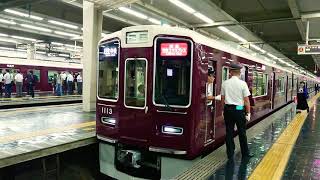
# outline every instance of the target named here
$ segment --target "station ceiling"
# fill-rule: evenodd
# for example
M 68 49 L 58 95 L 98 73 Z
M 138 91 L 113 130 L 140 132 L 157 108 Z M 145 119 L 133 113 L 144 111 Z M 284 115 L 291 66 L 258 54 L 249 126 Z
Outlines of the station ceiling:
M 222 39 L 247 46 L 259 53 L 265 54 L 269 53 L 278 58 L 277 63 L 284 66 L 288 65 L 293 66 L 297 64 L 311 72 L 315 71 L 315 64 L 320 64 L 320 60 L 318 56 L 304 55 L 297 55 L 297 44 L 304 44 L 306 36 L 306 20 L 301 18 L 307 14 L 311 14 L 309 38 L 314 40 L 311 44 L 317 43 L 316 39 L 320 39 L 320 20 L 318 12 L 320 12 L 320 1 L 316 0 L 204 0 L 179 0 L 197 12 L 205 16 L 209 19 L 204 19 L 170 2 L 175 0 L 88 0 L 95 3 L 97 7 L 104 10 L 104 16 L 103 29 L 105 33 L 110 33 L 131 25 L 148 24 L 156 24 L 158 23 L 191 28 L 199 32 L 214 38 Z M 55 27 L 55 30 L 64 31 L 77 34 L 81 36 L 82 18 L 83 14 L 82 9 L 82 0 L 6 0 L 2 0 L 0 6 L 43 17 L 47 20 L 51 19 L 68 23 L 80 27 L 77 29 L 72 29 Z M 50 42 L 57 41 L 69 44 L 73 43 L 75 39 L 52 33 L 41 33 L 23 28 L 0 24 L 0 33 L 22 35 Z M 143 14 L 149 18 L 139 18 L 120 9 L 118 8 L 122 6 Z M 9 19 L 17 17 L 4 11 L 0 7 L 0 16 Z M 232 36 L 221 29 L 222 26 L 235 33 L 238 37 Z M 52 26 L 52 24 L 44 23 L 42 25 Z M 81 46 L 81 38 L 78 42 Z M 259 48 L 254 50 L 252 46 Z

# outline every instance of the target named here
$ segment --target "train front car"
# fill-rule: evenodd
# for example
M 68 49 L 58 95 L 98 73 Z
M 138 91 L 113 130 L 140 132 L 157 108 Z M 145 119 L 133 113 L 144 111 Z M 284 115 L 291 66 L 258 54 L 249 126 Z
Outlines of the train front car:
M 194 144 L 196 140 L 192 129 L 195 125 L 194 118 L 197 107 L 193 107 L 192 92 L 196 75 L 192 76 L 195 71 L 193 67 L 195 63 L 193 59 L 194 44 L 191 39 L 182 35 L 168 35 L 157 33 L 159 26 L 140 26 L 136 27 L 129 27 L 110 35 L 100 42 L 99 47 L 98 74 L 97 121 L 97 137 L 101 140 L 100 147 L 100 163 L 102 172 L 112 177 L 121 178 L 123 174 L 118 171 L 131 175 L 146 178 L 158 178 L 171 175 L 169 173 L 163 174 L 162 168 L 171 169 L 175 172 L 179 165 L 175 159 L 176 156 L 190 158 L 197 155 L 199 148 Z M 186 162 L 182 159 L 179 167 L 184 168 Z M 172 158 L 164 156 L 169 154 Z M 176 162 L 175 166 L 170 162 Z

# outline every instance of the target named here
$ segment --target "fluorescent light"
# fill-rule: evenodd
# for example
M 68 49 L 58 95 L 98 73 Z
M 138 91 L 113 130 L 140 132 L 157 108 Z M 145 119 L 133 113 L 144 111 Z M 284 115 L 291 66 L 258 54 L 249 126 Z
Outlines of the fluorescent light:
M 67 48 L 64 50 L 75 52 L 80 52 L 80 50 L 78 49 Z
M 59 54 L 59 56 L 66 57 L 71 57 L 67 54 Z
M 184 3 L 180 2 L 182 1 L 176 0 L 169 0 L 169 2 L 173 3 L 173 4 L 182 9 L 192 14 L 196 12 L 194 9 Z
M 210 24 L 213 23 L 214 23 L 214 21 L 206 16 L 198 12 L 194 13 L 193 15 L 197 17 L 203 21 Z
M 162 26 L 167 27 L 171 27 L 171 25 L 167 24 L 162 24 Z
M 75 48 L 75 47 L 79 49 L 83 47 L 67 44 L 64 44 L 64 46 L 68 47 Z
M 48 22 L 53 24 L 62 26 L 67 27 L 73 29 L 78 29 L 78 26 L 73 25 L 61 22 L 52 20 L 48 20 Z
M 25 17 L 26 17 L 37 20 L 43 20 L 43 18 L 38 16 L 30 15 L 26 13 L 24 13 L 17 11 L 9 9 L 5 9 L 4 11 L 8 13 L 9 13 L 20 16 Z
M 2 47 L 0 47 L 0 50 L 14 50 L 14 48 Z
M 250 47 L 254 48 L 256 50 L 260 51 L 262 53 L 266 53 L 266 51 L 257 46 L 253 44 L 250 44 Z
M 272 58 L 277 59 L 277 57 L 270 53 L 267 53 L 267 57 L 268 56 Z
M 0 33 L 0 36 L 4 37 L 8 37 L 8 35 L 6 34 Z
M 16 51 L 24 52 L 28 52 L 27 51 L 26 49 L 16 49 Z
M 29 38 L 18 36 L 11 36 L 12 38 L 24 40 L 31 41 L 37 41 L 37 39 Z
M 133 10 L 129 8 L 123 7 L 119 7 L 119 11 L 120 10 L 126 13 L 133 15 L 142 19 L 146 19 L 149 18 L 145 15 L 139 12 Z
M 46 52 L 42 51 L 36 51 L 37 54 L 46 54 Z
M 36 30 L 46 32 L 52 32 L 52 30 L 50 29 L 37 26 L 30 25 L 26 24 L 21 24 L 22 27 L 26 27 L 27 28 Z
M 0 41 L 4 42 L 15 43 L 16 45 L 17 41 L 12 39 L 0 38 Z
M 10 24 L 13 25 L 18 24 L 16 22 L 9 20 L 4 19 L 0 19 L 0 23 Z
M 62 47 L 63 43 L 55 42 L 51 42 L 52 45 L 61 45 Z
M 242 42 L 249 42 L 243 38 L 235 33 L 231 31 L 225 27 L 223 26 L 219 26 L 218 29 L 228 34 L 238 40 Z
M 40 47 L 45 48 L 47 46 L 44 44 L 35 44 L 36 47 Z
M 79 36 L 79 35 L 71 33 L 69 33 L 58 31 L 54 31 L 54 33 L 59 35 L 68 36 L 72 37 Z
M 161 23 L 162 22 L 158 20 L 153 18 L 148 18 L 148 22 L 149 21 L 152 23 L 160 25 Z

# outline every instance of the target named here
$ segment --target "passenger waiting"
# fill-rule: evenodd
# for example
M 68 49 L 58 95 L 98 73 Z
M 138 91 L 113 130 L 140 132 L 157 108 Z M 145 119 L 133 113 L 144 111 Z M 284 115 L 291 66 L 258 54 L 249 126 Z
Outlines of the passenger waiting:
M 77 90 L 79 95 L 82 95 L 82 90 L 83 82 L 82 77 L 80 72 L 79 72 L 76 79 L 77 79 Z
M 309 111 L 309 107 L 307 102 L 308 96 L 308 92 L 304 82 L 300 82 L 300 83 L 297 95 L 297 110 L 307 110 L 308 113 Z
M 11 89 L 12 83 L 11 85 L 12 81 L 11 76 L 9 72 L 9 69 L 6 69 L 6 72 L 3 78 L 4 79 L 5 91 L 5 97 L 7 98 L 11 98 Z
M 67 76 L 65 72 L 63 72 L 60 74 L 62 81 L 62 86 L 63 94 L 67 94 L 67 81 L 66 80 Z
M 72 72 L 68 72 L 70 73 L 67 75 L 67 80 L 68 94 L 71 95 L 73 94 L 73 82 L 74 80 Z
M 55 85 L 56 90 L 56 94 L 57 96 L 61 96 L 62 94 L 62 85 L 61 87 L 62 83 L 62 79 L 59 73 L 56 75 L 56 87 Z
M 38 80 L 37 81 L 37 76 L 33 74 L 33 71 L 31 70 L 30 69 L 29 73 L 26 78 L 28 92 L 28 96 L 29 95 L 33 96 L 31 97 L 34 98 L 34 88 L 36 84 L 36 83 Z
M 3 73 L 1 69 L 0 76 L 0 96 L 2 99 L 3 95 Z
M 23 95 L 22 91 L 23 83 L 23 76 L 18 69 L 17 73 L 14 78 L 16 87 L 16 97 L 22 97 Z

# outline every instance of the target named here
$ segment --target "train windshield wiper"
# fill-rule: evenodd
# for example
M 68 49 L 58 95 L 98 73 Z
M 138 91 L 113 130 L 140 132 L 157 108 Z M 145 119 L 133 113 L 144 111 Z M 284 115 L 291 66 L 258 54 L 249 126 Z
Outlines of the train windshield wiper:
M 161 96 L 162 100 L 163 99 L 164 104 L 167 109 L 167 110 L 172 111 L 172 108 L 168 102 L 166 98 L 162 93 Z

